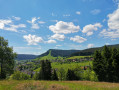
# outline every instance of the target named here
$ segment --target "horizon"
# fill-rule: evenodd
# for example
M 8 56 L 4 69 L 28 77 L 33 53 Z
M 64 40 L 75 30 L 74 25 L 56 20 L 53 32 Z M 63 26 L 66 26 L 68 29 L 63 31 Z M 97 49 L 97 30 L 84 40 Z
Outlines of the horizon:
M 1 36 L 8 40 L 9 44 L 9 46 L 13 46 L 14 53 L 15 52 L 19 54 L 26 54 L 39 55 L 45 52 L 50 49 L 71 50 L 82 50 L 90 48 L 101 47 L 105 45 L 112 45 L 119 44 L 119 0 L 99 0 L 101 1 L 95 0 L 62 0 L 52 0 L 52 2 L 49 0 L 30 0 L 32 1 L 26 0 L 22 0 L 18 1 L 14 0 L 10 1 L 0 0 L 0 13 L 1 11 L 0 18 L 0 36 Z

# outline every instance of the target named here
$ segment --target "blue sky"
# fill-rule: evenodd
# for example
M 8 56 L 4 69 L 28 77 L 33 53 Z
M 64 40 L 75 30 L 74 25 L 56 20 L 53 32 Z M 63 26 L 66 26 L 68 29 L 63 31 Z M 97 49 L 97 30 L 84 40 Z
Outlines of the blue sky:
M 20 54 L 36 54 L 38 55 L 48 50 L 49 49 L 78 49 L 80 50 L 93 47 L 99 47 L 104 45 L 119 44 L 119 9 L 118 4 L 119 0 L 0 0 L 0 36 L 2 36 L 9 41 L 9 45 L 13 47 L 14 51 Z

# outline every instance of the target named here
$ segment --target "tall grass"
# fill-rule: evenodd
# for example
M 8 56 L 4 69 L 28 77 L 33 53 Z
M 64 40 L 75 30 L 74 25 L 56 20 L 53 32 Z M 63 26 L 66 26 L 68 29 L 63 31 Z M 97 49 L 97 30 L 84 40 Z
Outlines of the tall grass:
M 2 80 L 1 82 L 0 80 L 0 90 L 119 90 L 119 83 L 115 83 L 99 82 L 83 81 L 37 81 L 33 80 L 17 81 L 12 80 L 10 81 L 6 80 Z

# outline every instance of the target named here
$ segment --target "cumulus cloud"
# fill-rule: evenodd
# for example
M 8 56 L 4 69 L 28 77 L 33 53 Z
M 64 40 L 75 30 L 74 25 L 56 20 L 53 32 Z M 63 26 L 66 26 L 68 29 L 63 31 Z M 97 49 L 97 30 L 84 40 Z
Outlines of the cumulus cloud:
M 100 14 L 99 13 L 102 11 L 100 9 L 95 9 L 90 12 L 94 15 Z
M 84 38 L 77 35 L 78 36 L 71 37 L 70 40 L 71 40 L 78 43 L 82 43 L 88 40 Z
M 13 21 L 9 19 L 3 20 L 5 19 L 0 19 L 0 29 L 5 30 L 17 32 L 19 31 L 17 29 L 21 28 L 25 28 L 26 26 L 27 25 L 23 24 L 14 25 Z
M 49 28 L 53 33 L 57 33 L 58 34 L 59 33 L 66 34 L 78 32 L 80 30 L 80 26 L 76 26 L 71 22 L 66 22 L 60 21 L 58 22 L 54 25 L 49 26 Z
M 37 37 L 39 36 L 28 34 L 30 35 L 24 35 L 23 37 L 28 43 L 28 45 L 36 45 L 41 42 L 43 42 L 43 41 L 42 37 Z
M 100 35 L 105 37 L 108 38 L 114 39 L 119 38 L 119 30 L 110 30 L 112 31 L 104 29 L 100 32 Z
M 94 44 L 88 44 L 87 48 L 88 47 L 89 48 L 93 48 L 94 46 Z
M 76 14 L 80 15 L 82 13 L 79 11 L 77 11 Z
M 112 13 L 108 15 L 108 19 L 109 17 L 108 22 L 108 29 L 107 30 L 105 29 L 102 30 L 100 34 L 101 35 L 108 38 L 114 39 L 119 38 L 119 8 Z
M 55 39 L 60 41 L 64 41 L 65 37 L 64 35 L 59 34 L 55 34 L 51 36 L 50 39 Z
M 56 43 L 56 41 L 51 39 L 47 41 L 45 42 L 47 43 Z
M 27 20 L 28 23 L 31 23 L 32 26 L 30 27 L 33 29 L 39 29 L 40 28 L 37 22 L 35 21 L 41 18 L 40 17 L 36 18 L 37 17 L 33 17 L 31 21 Z
M 97 31 L 99 27 L 100 28 L 103 26 L 99 23 L 94 24 L 93 25 L 91 24 L 85 26 L 85 28 L 84 26 L 82 31 L 84 34 L 85 32 L 87 36 L 89 36 L 93 34 L 93 31 Z

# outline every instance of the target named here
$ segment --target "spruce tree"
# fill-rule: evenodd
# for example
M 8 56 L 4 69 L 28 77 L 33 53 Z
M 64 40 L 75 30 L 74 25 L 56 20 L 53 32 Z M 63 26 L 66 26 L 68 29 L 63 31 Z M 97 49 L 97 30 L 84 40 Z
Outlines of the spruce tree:
M 57 82 L 58 78 L 55 68 L 52 75 L 52 80 L 56 80 Z

